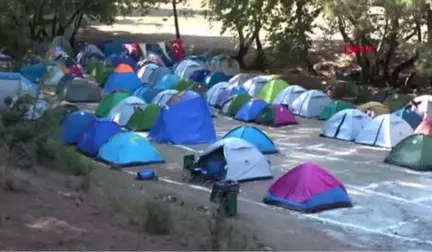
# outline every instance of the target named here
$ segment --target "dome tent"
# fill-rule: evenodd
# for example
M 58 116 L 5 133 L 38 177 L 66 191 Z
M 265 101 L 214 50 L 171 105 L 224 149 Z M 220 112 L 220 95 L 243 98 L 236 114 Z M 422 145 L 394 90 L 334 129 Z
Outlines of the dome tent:
M 249 95 L 253 97 L 257 97 L 260 93 L 264 86 L 267 84 L 268 80 L 268 79 L 265 78 L 260 76 L 257 76 L 246 81 L 242 86 L 249 94 Z
M 236 86 L 230 86 L 228 87 L 220 93 L 216 99 L 216 102 L 215 107 L 217 108 L 221 108 L 224 103 L 233 96 L 239 94 L 243 93 L 247 93 L 245 89 L 244 91 L 244 88 Z
M 100 88 L 98 84 L 87 79 L 79 78 L 75 78 L 64 85 L 58 95 L 58 99 L 76 103 L 83 102 L 97 102 L 101 101 L 102 97 L 102 93 Z
M 121 101 L 132 95 L 129 92 L 121 90 L 116 90 L 110 94 L 103 99 L 99 104 L 95 112 L 95 116 L 100 117 L 104 117 L 108 115 L 111 109 Z
M 310 90 L 303 93 L 295 99 L 291 105 L 291 107 L 293 114 L 301 116 L 308 118 L 312 118 L 317 117 L 321 114 L 326 107 L 332 103 L 332 101 L 324 92 L 317 90 Z
M 164 91 L 163 91 L 157 94 L 154 98 L 151 103 L 154 104 L 155 104 L 161 107 L 165 105 L 172 96 L 180 92 L 174 89 L 169 89 Z
M 138 77 L 141 83 L 145 85 L 149 85 L 150 81 L 150 77 L 153 72 L 160 67 L 156 64 L 150 63 L 148 64 L 147 64 L 138 69 L 137 74 Z
M 147 84 L 148 84 L 152 86 L 156 86 L 162 78 L 166 75 L 168 75 L 172 73 L 171 69 L 170 69 L 166 67 L 160 67 L 156 69 L 150 74 Z
M 231 57 L 223 55 L 217 55 L 210 59 L 208 63 L 208 66 L 211 71 L 218 71 L 222 72 L 228 76 L 233 76 L 239 73 L 240 72 L 240 68 L 239 64 L 236 60 Z
M 99 152 L 97 157 L 103 161 L 110 164 L 114 165 L 123 166 L 127 166 L 147 164 L 154 163 L 163 163 L 164 159 L 160 155 L 158 151 L 145 139 L 139 135 L 135 133 L 131 132 L 123 132 L 115 135 L 106 143 L 100 148 Z
M 430 115 L 425 118 L 415 130 L 415 134 L 432 135 L 432 115 Z
M 377 116 L 385 114 L 390 113 L 390 109 L 385 105 L 381 103 L 371 101 L 373 102 L 368 102 L 364 104 L 358 106 L 357 109 L 367 114 L 371 117 L 373 118 Z
M 269 104 L 264 101 L 263 100 L 254 98 L 243 105 L 238 111 L 234 117 L 234 119 L 241 121 L 250 122 L 255 121 L 258 115 L 258 114 Z
M 422 121 L 422 118 L 413 110 L 412 110 L 410 105 L 407 106 L 392 113 L 395 115 L 400 117 L 406 121 L 414 130 L 419 126 Z
M 27 79 L 18 73 L 4 72 L 0 72 L 0 111 L 7 108 L 7 103 L 6 105 L 5 100 L 8 96 L 12 99 L 26 95 L 33 97 L 37 97 L 39 92 L 38 87 L 32 83 Z
M 358 110 L 354 109 L 346 109 L 336 113 L 325 122 L 322 127 L 321 132 L 321 136 L 343 140 L 350 141 L 354 141 L 357 136 L 360 132 L 372 119 L 362 112 Z
M 281 91 L 276 97 L 273 102 L 275 104 L 279 104 L 284 105 L 290 107 L 293 101 L 299 96 L 303 93 L 307 91 L 307 90 L 300 86 L 296 85 L 290 85 Z
M 195 82 L 200 83 L 204 83 L 205 81 L 206 76 L 210 74 L 212 72 L 206 69 L 200 69 L 195 71 L 194 71 L 191 76 L 190 79 Z
M 76 146 L 78 150 L 87 155 L 93 157 L 97 155 L 99 150 L 101 146 L 107 142 L 113 136 L 118 133 L 122 131 L 119 125 L 112 121 L 108 119 L 104 118 L 96 118 L 95 120 L 91 121 L 85 131 L 81 134 Z
M 29 80 L 34 83 L 36 83 L 41 80 L 44 75 L 45 75 L 47 71 L 46 66 L 44 63 L 36 63 L 38 64 L 26 65 L 20 68 L 19 73 L 23 76 Z
M 133 91 L 141 86 L 141 83 L 133 69 L 128 65 L 124 64 L 120 64 L 115 68 L 113 73 L 111 73 L 106 82 L 104 86 L 104 89 L 105 93 L 110 93 L 114 91 L 114 90 L 121 89 L 125 90 L 129 92 L 133 92 Z
M 347 102 L 339 100 L 335 100 L 337 101 L 334 101 L 326 107 L 320 115 L 319 118 L 321 120 L 326 120 L 332 117 L 336 113 L 345 109 L 350 109 L 355 107 L 351 104 Z
M 175 74 L 180 77 L 186 79 L 190 79 L 193 73 L 194 72 L 198 70 L 202 70 L 206 69 L 206 66 L 204 64 L 191 60 L 187 60 L 187 59 L 180 62 L 175 69 Z
M 175 89 L 179 91 L 183 91 L 190 87 L 190 86 L 194 84 L 195 83 L 191 80 L 185 79 L 180 79 L 179 81 L 175 83 L 172 87 L 172 89 Z
M 429 115 L 432 114 L 432 111 L 430 111 L 431 107 L 429 104 L 431 104 L 432 106 L 432 95 L 422 95 L 414 98 L 413 101 L 416 105 L 415 107 L 415 111 L 423 118 L 424 118 Z
M 205 84 L 193 83 L 195 84 L 193 84 L 186 89 L 189 90 L 190 90 L 195 92 L 201 95 L 204 95 L 208 90 Z
M 264 154 L 270 154 L 278 152 L 275 145 L 272 141 L 266 134 L 257 128 L 252 126 L 240 126 L 233 129 L 226 134 L 223 138 L 224 139 L 230 137 L 235 137 L 240 138 L 252 144 L 259 150 Z
M 105 85 L 106 81 L 111 74 L 114 70 L 113 66 L 108 64 L 109 65 L 105 65 L 103 62 L 96 59 L 89 59 L 89 60 L 85 68 L 86 73 L 90 75 L 95 78 L 96 82 L 98 82 L 99 86 L 103 87 Z
M 399 94 L 391 94 L 393 95 L 389 95 L 384 101 L 383 104 L 390 108 L 391 112 L 397 111 L 397 110 L 401 109 L 407 105 L 412 99 L 409 95 Z
M 171 96 L 171 97 L 167 102 L 168 106 L 169 105 L 180 102 L 196 98 L 201 96 L 199 94 L 193 91 L 189 90 L 185 90 L 177 93 Z
M 275 127 L 279 127 L 288 125 L 297 124 L 296 118 L 295 117 L 288 108 L 278 104 L 268 104 L 258 115 L 255 122 L 258 124 L 271 126 Z
M 245 82 L 254 77 L 253 75 L 241 73 L 234 76 L 228 81 L 230 85 L 234 85 L 239 86 L 243 85 Z
M 163 107 L 155 123 L 151 129 L 148 138 L 149 140 L 162 143 L 183 144 L 195 144 L 212 143 L 216 141 L 216 135 L 209 106 L 204 98 L 200 96 L 195 98 L 179 102 Z
M 251 144 L 242 139 L 229 137 L 218 141 L 209 146 L 206 151 L 200 154 L 197 160 L 197 166 L 201 168 L 204 172 L 210 173 L 211 170 L 220 179 L 230 180 L 242 182 L 261 179 L 268 179 L 273 177 L 269 164 L 262 153 Z
M 263 87 L 258 96 L 260 98 L 269 103 L 271 103 L 282 90 L 289 86 L 289 84 L 284 81 L 279 79 L 274 79 L 276 80 L 271 80 L 267 82 L 265 86 Z
M 378 146 L 389 148 L 393 147 L 405 138 L 415 133 L 414 132 L 410 125 L 406 121 L 399 117 L 395 115 L 391 114 L 385 114 L 377 117 L 370 121 L 357 136 L 355 140 L 356 143 Z
M 134 113 L 130 118 L 126 126 L 127 129 L 134 131 L 149 131 L 156 121 L 160 113 L 161 109 L 159 106 L 153 104 L 149 104 L 144 107 L 144 108 L 140 107 L 136 109 Z
M 266 196 L 263 201 L 267 204 L 274 205 L 296 211 L 307 213 L 314 213 L 337 208 L 352 207 L 352 203 L 343 184 L 339 181 L 327 171 L 316 164 L 309 162 L 305 162 L 290 170 L 271 185 Z
M 118 124 L 122 127 L 126 125 L 131 117 L 135 112 L 137 108 L 143 108 L 146 104 L 146 102 L 140 98 L 133 96 L 131 96 L 124 99 L 111 109 L 109 113 L 106 117 L 110 119 Z
M 222 91 L 226 89 L 229 85 L 229 83 L 227 82 L 221 82 L 211 87 L 206 93 L 206 97 L 208 102 L 211 106 L 215 106 L 216 104 L 217 98 Z
M 180 77 L 177 76 L 173 74 L 167 74 L 160 79 L 155 87 L 156 88 L 163 89 L 167 90 L 172 88 L 177 82 L 181 80 Z
M 133 95 L 142 99 L 147 103 L 151 103 L 152 100 L 160 93 L 164 91 L 163 89 L 158 88 L 154 88 L 147 86 L 145 87 L 141 87 L 137 89 L 133 92 Z
M 400 142 L 393 148 L 384 162 L 392 164 L 409 168 L 414 170 L 423 171 L 432 171 L 432 156 L 430 155 L 430 151 L 432 148 L 432 136 L 426 135 L 411 135 Z
M 210 88 L 214 85 L 221 82 L 227 82 L 229 81 L 229 77 L 223 73 L 219 72 L 213 72 L 209 74 L 208 74 L 205 79 L 204 82 L 207 86 L 209 88 Z
M 91 122 L 95 119 L 94 115 L 88 112 L 82 111 L 75 111 L 68 114 L 62 119 L 60 129 L 60 139 L 62 143 L 68 145 L 77 143 L 80 136 L 87 128 L 90 122 Z
M 248 102 L 251 98 L 247 93 L 241 93 L 243 94 L 238 94 L 234 96 L 233 96 L 228 100 L 225 102 L 221 109 L 222 114 L 227 115 L 225 116 L 233 117 L 244 104 Z

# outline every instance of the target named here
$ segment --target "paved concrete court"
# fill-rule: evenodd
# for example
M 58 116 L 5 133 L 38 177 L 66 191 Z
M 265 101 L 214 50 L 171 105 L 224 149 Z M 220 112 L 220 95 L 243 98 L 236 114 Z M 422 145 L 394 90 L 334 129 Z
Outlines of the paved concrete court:
M 314 226 L 319 230 L 341 241 L 366 250 L 397 250 L 428 251 L 432 250 L 432 196 L 432 173 L 421 173 L 382 163 L 389 151 L 368 146 L 358 145 L 348 142 L 319 137 L 321 121 L 298 118 L 299 124 L 280 128 L 273 128 L 254 125 L 264 131 L 275 142 L 281 153 L 266 156 L 271 163 L 275 178 L 304 161 L 313 161 L 323 166 L 344 183 L 354 204 L 354 208 L 332 210 L 316 214 L 302 214 L 264 205 L 261 201 L 272 181 L 257 181 L 242 184 L 240 200 L 244 203 L 272 209 L 275 214 L 275 218 L 282 218 L 279 222 L 283 225 L 283 216 L 293 216 Z M 162 181 L 179 184 L 201 192 L 210 190 L 205 188 L 185 184 L 182 180 L 182 156 L 188 153 L 198 153 L 205 149 L 207 145 L 177 146 L 159 144 L 154 144 L 168 162 L 157 170 Z M 217 133 L 219 137 L 243 123 L 221 116 L 214 119 Z M 130 168 L 130 172 L 138 168 Z

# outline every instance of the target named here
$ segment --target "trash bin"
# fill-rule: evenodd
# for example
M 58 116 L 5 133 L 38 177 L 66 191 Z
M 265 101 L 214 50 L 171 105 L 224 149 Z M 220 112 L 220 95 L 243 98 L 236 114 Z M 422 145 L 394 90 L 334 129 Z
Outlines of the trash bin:
M 235 181 L 221 181 L 214 184 L 212 190 L 210 197 L 210 201 L 219 204 L 219 211 L 222 211 L 223 214 L 230 217 L 237 215 L 237 199 L 240 187 L 239 183 Z

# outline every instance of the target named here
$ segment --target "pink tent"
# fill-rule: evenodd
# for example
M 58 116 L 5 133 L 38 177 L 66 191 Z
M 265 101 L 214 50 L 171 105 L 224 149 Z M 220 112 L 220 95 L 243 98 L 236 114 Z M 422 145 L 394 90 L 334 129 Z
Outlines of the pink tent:
M 261 110 L 256 119 L 256 123 L 264 125 L 272 126 L 276 127 L 288 125 L 297 124 L 296 118 L 290 110 L 284 106 L 279 104 L 270 104 L 265 107 L 265 108 Z

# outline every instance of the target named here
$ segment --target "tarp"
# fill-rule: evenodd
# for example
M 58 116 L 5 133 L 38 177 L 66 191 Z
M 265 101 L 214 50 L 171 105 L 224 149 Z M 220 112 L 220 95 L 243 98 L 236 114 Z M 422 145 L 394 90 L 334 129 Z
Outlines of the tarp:
M 267 83 L 268 81 L 269 80 L 263 77 L 257 76 L 246 81 L 242 86 L 249 94 L 249 95 L 253 97 L 257 97 L 260 93 L 263 88 Z
M 318 117 L 322 113 L 326 107 L 332 103 L 332 101 L 324 92 L 317 90 L 310 90 L 303 93 L 295 99 L 292 103 L 291 107 L 293 114 L 308 118 Z
M 125 90 L 129 92 L 132 92 L 141 86 L 141 83 L 133 69 L 128 65 L 124 64 L 120 64 L 115 68 L 113 73 L 111 73 L 106 82 L 104 86 L 104 89 L 105 93 L 110 93 L 116 90 L 120 89 Z
M 181 144 L 198 144 L 211 143 L 216 141 L 216 135 L 211 113 L 206 101 L 203 97 L 200 96 L 195 98 L 176 103 L 169 106 L 164 106 L 161 111 L 158 118 L 152 128 L 148 137 L 152 141 L 164 143 Z
M 354 106 L 350 103 L 343 101 L 339 100 L 335 100 L 337 101 L 334 101 L 326 107 L 323 111 L 319 116 L 319 119 L 322 120 L 326 120 L 330 118 L 335 114 L 338 112 L 343 110 L 346 109 L 354 108 Z
M 107 116 L 112 108 L 116 105 L 122 100 L 132 95 L 128 92 L 123 90 L 116 90 L 104 98 L 99 104 L 95 112 L 95 116 L 99 117 L 103 117 Z
M 377 102 L 367 102 L 367 103 L 360 105 L 356 108 L 358 109 L 363 112 L 364 112 L 373 118 L 377 116 L 385 114 L 390 113 L 390 109 L 385 105 L 381 103 Z
M 290 85 L 281 91 L 276 97 L 273 102 L 275 104 L 279 104 L 287 106 L 291 108 L 293 101 L 303 93 L 307 91 L 307 90 L 300 86 L 296 85 Z
M 322 168 L 318 165 L 311 162 L 305 162 L 290 170 L 286 173 L 270 186 L 269 190 L 264 200 L 265 203 L 282 207 L 292 210 L 308 213 L 313 213 L 343 207 L 352 207 L 352 203 L 342 183 L 338 180 L 326 170 Z
M 242 121 L 249 122 L 255 121 L 258 115 L 258 114 L 269 104 L 264 101 L 260 99 L 252 99 L 243 105 L 238 111 L 234 117 L 234 119 Z
M 218 72 L 211 72 L 213 73 L 209 73 L 205 78 L 204 83 L 206 84 L 208 88 L 210 88 L 214 85 L 221 82 L 228 82 L 229 80 L 229 76 L 225 75 L 224 73 Z
M 263 87 L 258 96 L 258 98 L 262 99 L 270 104 L 282 90 L 289 86 L 289 84 L 282 80 L 276 79 L 275 80 L 271 80 Z
M 351 141 L 355 140 L 358 135 L 363 128 L 372 120 L 368 115 L 356 109 L 346 109 L 336 113 L 323 124 L 321 131 L 321 136 L 339 139 L 342 140 Z
M 432 136 L 426 135 L 411 135 L 400 142 L 392 149 L 385 161 L 387 163 L 393 164 L 409 168 L 414 170 L 423 171 L 432 171 L 432 155 L 430 155 L 430 150 L 432 150 Z
M 392 148 L 402 140 L 410 135 L 414 134 L 414 132 L 410 125 L 404 120 L 396 115 L 390 114 L 385 114 L 377 117 L 368 123 L 358 135 L 355 140 L 356 143 L 379 146 L 388 148 Z
M 218 141 L 207 148 L 197 159 L 197 166 L 201 168 L 202 170 L 207 171 L 215 168 L 211 167 L 217 163 L 220 176 L 220 179 L 230 180 L 242 182 L 243 181 L 248 181 L 260 179 L 268 179 L 273 177 L 268 163 L 263 154 L 252 144 L 242 139 L 234 137 L 229 137 Z
M 135 133 L 131 132 L 123 132 L 115 135 L 106 143 L 101 147 L 98 154 L 98 158 L 105 162 L 113 165 L 124 166 L 138 165 L 154 163 L 163 163 L 164 160 L 156 149 L 145 139 L 141 136 Z
M 126 125 L 131 117 L 135 112 L 138 108 L 144 108 L 146 104 L 146 103 L 143 99 L 133 96 L 129 96 L 121 101 L 111 109 L 109 113 L 106 117 L 111 120 L 115 122 L 122 127 Z
M 95 118 L 91 113 L 83 111 L 76 111 L 68 114 L 62 119 L 60 129 L 60 139 L 63 144 L 76 144 L 81 134 L 86 130 L 89 125 Z
M 101 146 L 107 142 L 110 138 L 116 134 L 121 132 L 120 126 L 114 122 L 108 119 L 104 118 L 97 118 L 89 123 L 88 127 L 85 130 L 80 136 L 77 145 L 78 150 L 89 156 L 95 157 L 98 153 Z
M 223 138 L 234 137 L 240 138 L 252 144 L 259 150 L 264 154 L 267 154 L 276 153 L 277 151 L 276 147 L 272 140 L 262 131 L 255 127 L 251 126 L 240 126 L 233 129 L 226 134 Z
M 281 105 L 277 104 L 268 104 L 258 115 L 255 122 L 258 124 L 266 125 L 275 127 L 279 127 L 288 125 L 297 124 L 296 118 L 295 117 L 289 109 Z
M 126 126 L 127 129 L 135 131 L 147 131 L 151 129 L 158 117 L 161 109 L 159 106 L 153 104 L 149 104 L 142 108 L 137 108 L 132 116 L 129 120 Z

